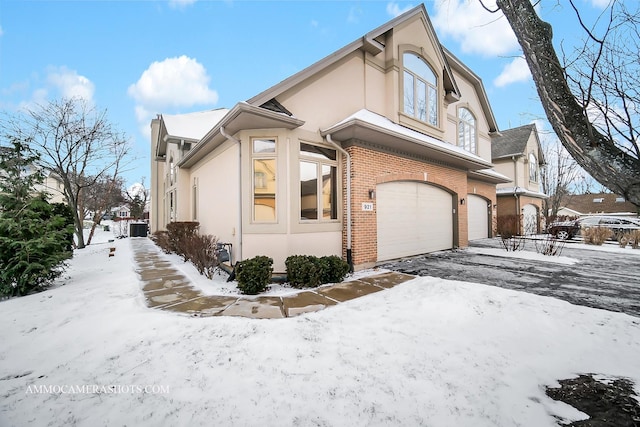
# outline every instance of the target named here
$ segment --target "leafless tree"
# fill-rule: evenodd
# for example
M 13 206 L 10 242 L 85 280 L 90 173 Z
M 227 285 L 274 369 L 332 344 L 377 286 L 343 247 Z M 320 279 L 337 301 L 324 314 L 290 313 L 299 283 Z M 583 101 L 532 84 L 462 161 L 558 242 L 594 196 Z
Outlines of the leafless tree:
M 86 244 L 90 245 L 96 228 L 100 224 L 105 213 L 112 208 L 120 205 L 125 201 L 122 194 L 124 186 L 123 178 L 108 176 L 102 179 L 96 180 L 92 186 L 86 187 L 82 201 L 82 210 L 85 218 L 89 216 L 92 218 L 92 226 Z
M 54 172 L 62 179 L 66 201 L 73 211 L 74 216 L 76 243 L 78 248 L 85 248 L 85 242 L 83 233 L 84 205 L 88 189 L 109 177 L 113 179 L 117 178 L 128 160 L 130 145 L 125 136 L 116 130 L 107 117 L 106 110 L 99 111 L 80 98 L 68 98 L 51 102 L 27 109 L 24 113 L 13 115 L 2 121 L 2 130 L 10 135 L 26 137 L 31 141 L 31 147 L 40 154 L 41 166 Z
M 567 199 L 575 188 L 577 183 L 581 180 L 581 169 L 556 138 L 548 138 L 542 137 L 541 143 L 546 163 L 541 169 L 540 176 L 542 191 L 550 197 L 542 202 L 547 224 L 556 217 L 562 201 Z
M 573 0 L 568 3 L 575 12 L 581 29 L 585 35 L 584 45 L 570 55 L 574 59 L 561 64 L 552 41 L 552 26 L 539 18 L 530 0 L 497 0 L 496 4 L 506 17 L 518 40 L 528 64 L 547 118 L 562 144 L 581 167 L 600 183 L 640 207 L 640 151 L 639 147 L 640 69 L 639 28 L 640 2 L 619 2 L 614 0 L 601 17 L 602 21 L 589 27 L 583 20 Z

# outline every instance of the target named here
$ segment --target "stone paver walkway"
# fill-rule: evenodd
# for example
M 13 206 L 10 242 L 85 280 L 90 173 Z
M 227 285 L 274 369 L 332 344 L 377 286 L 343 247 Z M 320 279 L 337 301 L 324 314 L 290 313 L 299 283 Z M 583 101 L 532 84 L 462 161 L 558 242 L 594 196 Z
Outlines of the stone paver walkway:
M 148 307 L 201 317 L 214 316 L 238 316 L 265 319 L 292 317 L 304 313 L 318 311 L 330 306 L 359 297 L 384 290 L 413 279 L 416 276 L 395 272 L 383 273 L 329 286 L 302 291 L 295 294 L 284 296 L 209 296 L 192 286 L 188 279 L 174 268 L 171 263 L 165 260 L 157 246 L 149 238 L 130 238 L 138 273 L 142 282 L 142 288 Z

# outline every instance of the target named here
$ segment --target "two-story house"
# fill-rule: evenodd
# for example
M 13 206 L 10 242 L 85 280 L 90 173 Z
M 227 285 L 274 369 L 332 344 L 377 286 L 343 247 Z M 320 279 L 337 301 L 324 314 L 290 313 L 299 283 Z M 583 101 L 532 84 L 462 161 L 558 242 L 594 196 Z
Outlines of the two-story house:
M 492 143 L 492 159 L 496 171 L 510 178 L 511 182 L 497 184 L 497 218 L 512 217 L 517 219 L 520 234 L 535 234 L 540 232 L 545 225 L 541 223 L 544 217 L 543 206 L 543 200 L 549 197 L 542 192 L 540 169 L 545 163 L 537 130 L 535 124 L 531 124 L 502 131 L 500 135 L 493 138 Z
M 235 261 L 266 254 L 274 259 L 274 271 L 283 272 L 286 257 L 296 254 L 343 256 L 357 271 L 390 259 L 464 246 L 472 239 L 491 236 L 495 216 L 496 184 L 508 182 L 509 178 L 491 169 L 491 137 L 498 129 L 480 78 L 440 45 L 423 4 L 375 29 L 305 69 L 232 108 L 179 115 L 160 115 L 152 121 L 151 231 L 163 230 L 169 221 L 199 221 L 201 233 L 212 234 L 233 245 L 232 256 Z

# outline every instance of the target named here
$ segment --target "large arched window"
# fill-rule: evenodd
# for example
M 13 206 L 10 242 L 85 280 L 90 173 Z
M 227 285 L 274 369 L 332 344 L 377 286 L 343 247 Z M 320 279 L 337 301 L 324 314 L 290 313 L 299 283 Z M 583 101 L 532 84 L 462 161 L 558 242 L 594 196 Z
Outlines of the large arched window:
M 531 182 L 538 182 L 538 164 L 537 159 L 534 153 L 530 153 L 528 158 L 529 164 L 529 178 Z
M 458 108 L 458 145 L 468 151 L 472 153 L 476 154 L 477 150 L 476 135 L 476 120 L 471 111 L 466 108 Z
M 404 72 L 403 76 L 404 100 L 404 113 L 435 126 L 438 125 L 437 79 L 435 74 L 431 68 L 419 57 L 412 53 L 403 53 L 403 62 Z

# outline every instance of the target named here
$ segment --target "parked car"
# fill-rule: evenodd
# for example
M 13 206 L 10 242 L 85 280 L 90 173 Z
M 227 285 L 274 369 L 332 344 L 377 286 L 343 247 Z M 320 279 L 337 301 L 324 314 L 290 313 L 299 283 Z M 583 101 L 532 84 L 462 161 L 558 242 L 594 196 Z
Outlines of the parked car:
M 616 239 L 626 232 L 634 230 L 640 230 L 640 219 L 632 218 L 609 216 L 586 216 L 574 220 L 551 223 L 547 228 L 547 232 L 558 239 L 565 240 L 570 239 L 581 233 L 581 230 L 586 230 L 592 227 L 603 227 L 611 229 L 613 232 L 612 239 Z

